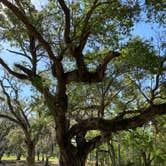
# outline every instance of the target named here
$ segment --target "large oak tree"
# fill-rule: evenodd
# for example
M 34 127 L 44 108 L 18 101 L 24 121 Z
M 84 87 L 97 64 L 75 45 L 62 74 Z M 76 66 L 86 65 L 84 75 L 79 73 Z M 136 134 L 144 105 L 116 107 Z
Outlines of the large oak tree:
M 141 12 L 145 12 L 148 22 L 152 18 L 157 21 L 162 25 L 164 24 L 164 1 L 127 1 L 113 1 L 93 0 L 76 2 L 72 1 L 58 0 L 49 0 L 43 8 L 37 8 L 32 4 L 30 0 L 0 0 L 2 12 L 1 13 L 1 39 L 6 42 L 10 42 L 12 49 L 7 50 L 12 54 L 23 57 L 23 61 L 20 60 L 13 69 L 0 57 L 0 64 L 12 75 L 31 84 L 44 96 L 45 102 L 51 114 L 54 118 L 56 127 L 56 140 L 60 150 L 60 166 L 84 166 L 88 153 L 101 144 L 111 138 L 111 133 L 138 127 L 150 120 L 156 115 L 161 115 L 166 113 L 166 102 L 158 103 L 154 102 L 154 95 L 159 86 L 160 78 L 163 73 L 165 59 L 164 55 L 158 59 L 157 73 L 154 73 L 156 77 L 156 83 L 153 89 L 151 98 L 147 100 L 148 104 L 143 108 L 134 111 L 134 116 L 124 116 L 131 111 L 125 111 L 116 117 L 107 120 L 104 116 L 87 118 L 79 121 L 71 125 L 68 115 L 69 109 L 68 94 L 67 92 L 68 86 L 76 83 L 91 84 L 96 84 L 103 81 L 109 62 L 114 63 L 122 55 L 121 51 L 120 42 L 125 42 L 128 34 L 135 23 L 143 18 Z M 91 130 L 96 130 L 101 131 L 101 134 L 95 137 L 90 140 L 86 140 L 86 133 Z M 140 62 L 145 55 L 143 48 L 142 50 L 143 56 L 140 56 Z M 73 144 L 73 139 L 76 142 Z

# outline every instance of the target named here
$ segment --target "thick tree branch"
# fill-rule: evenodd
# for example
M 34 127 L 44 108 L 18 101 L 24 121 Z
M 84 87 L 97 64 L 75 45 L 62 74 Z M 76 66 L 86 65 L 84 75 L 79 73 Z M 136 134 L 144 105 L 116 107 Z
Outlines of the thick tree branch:
M 19 64 L 15 64 L 15 66 L 28 75 L 28 77 L 29 77 L 33 76 L 33 72 L 27 68 Z
M 138 110 L 137 112 L 140 113 L 140 114 L 131 118 L 122 119 L 120 118 L 115 118 L 111 120 L 107 120 L 102 118 L 92 118 L 85 120 L 84 120 L 77 124 L 72 127 L 69 131 L 67 135 L 67 138 L 70 139 L 74 136 L 80 132 L 91 130 L 98 130 L 106 132 L 115 132 L 123 130 L 131 129 L 133 128 L 140 127 L 145 123 L 152 119 L 153 117 L 157 115 L 161 115 L 166 114 L 166 103 L 162 104 L 156 105 L 153 105 L 149 107 L 143 111 Z
M 64 75 L 66 84 L 69 84 L 71 82 L 86 82 L 90 83 L 95 82 L 101 82 L 104 77 L 106 68 L 109 62 L 116 57 L 118 57 L 120 54 L 117 52 L 111 52 L 107 54 L 103 61 L 97 68 L 95 72 L 89 72 L 86 67 L 82 56 L 76 56 L 76 60 L 78 69 L 70 72 L 65 73 Z
M 37 60 L 36 49 L 35 40 L 34 36 L 30 35 L 29 34 L 30 46 L 29 47 L 32 57 L 31 61 L 32 65 L 32 72 L 35 76 L 36 73 L 37 65 Z
M 106 68 L 108 63 L 113 59 L 116 57 L 119 57 L 120 55 L 120 53 L 118 52 L 109 52 L 104 59 L 102 63 L 98 66 L 97 71 L 104 70 L 106 69 L 104 68 Z
M 70 38 L 70 29 L 71 29 L 70 25 L 71 27 L 70 22 L 70 10 L 67 6 L 64 0 L 58 0 L 59 3 L 64 13 L 65 17 L 65 26 L 64 39 L 67 46 L 71 54 L 73 54 L 74 49 L 73 44 Z
M 0 64 L 12 75 L 20 79 L 28 79 L 28 76 L 24 74 L 22 74 L 15 72 L 12 70 L 10 68 L 3 60 L 4 59 L 0 58 Z

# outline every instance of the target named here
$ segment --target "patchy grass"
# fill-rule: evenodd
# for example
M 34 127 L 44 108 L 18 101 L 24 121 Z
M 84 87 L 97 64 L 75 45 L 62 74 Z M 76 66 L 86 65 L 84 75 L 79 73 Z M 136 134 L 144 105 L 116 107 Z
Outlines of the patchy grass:
M 16 160 L 16 156 L 4 156 L 3 155 L 2 160 L 8 160 L 6 161 L 11 160 Z M 22 158 L 21 160 L 23 160 Z
M 48 161 L 54 162 L 58 162 L 60 160 L 56 157 L 52 157 L 48 159 L 50 160 Z
M 7 160 L 5 162 L 3 159 L 1 164 L 0 162 L 0 166 L 27 166 L 26 161 L 21 161 Z M 41 162 L 36 162 L 36 166 L 43 166 L 46 164 L 44 162 L 40 161 Z M 58 163 L 56 163 L 50 162 L 50 166 L 59 166 Z
M 2 161 L 2 163 L 0 163 L 0 166 L 27 166 L 26 163 L 26 158 L 25 156 L 21 157 L 21 161 L 16 161 L 16 156 L 3 156 Z M 50 166 L 59 166 L 58 163 L 58 158 L 56 157 L 53 157 L 49 158 L 49 160 Z M 36 166 L 44 166 L 44 162 L 42 161 L 37 161 L 37 156 L 36 159 Z M 95 162 L 94 161 L 92 162 L 88 161 L 86 165 L 87 166 L 95 166 Z
M 25 156 L 21 157 L 21 160 L 19 161 L 16 160 L 16 156 L 3 156 L 2 161 L 2 163 L 0 163 L 0 166 L 27 166 L 26 162 L 26 158 Z M 49 158 L 49 160 L 50 166 L 58 166 L 58 158 L 54 157 L 53 157 Z M 44 166 L 45 161 L 37 161 L 37 157 L 35 157 L 36 162 L 36 166 Z
M 16 156 L 4 156 L 3 155 L 2 160 L 10 161 L 8 160 L 16 160 Z M 48 161 L 54 162 L 58 162 L 58 158 L 56 157 L 52 157 L 48 159 L 50 160 Z M 24 157 L 23 155 L 21 158 L 21 161 L 25 161 L 26 159 L 25 155 Z M 35 157 L 36 162 L 37 161 L 37 157 Z M 41 156 L 40 159 L 41 161 Z

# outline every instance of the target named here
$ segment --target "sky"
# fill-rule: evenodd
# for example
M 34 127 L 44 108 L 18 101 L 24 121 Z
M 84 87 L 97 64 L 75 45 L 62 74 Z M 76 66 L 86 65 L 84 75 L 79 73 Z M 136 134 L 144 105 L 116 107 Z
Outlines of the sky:
M 46 0 L 31 0 L 32 3 L 39 9 L 40 9 L 42 5 L 46 4 Z

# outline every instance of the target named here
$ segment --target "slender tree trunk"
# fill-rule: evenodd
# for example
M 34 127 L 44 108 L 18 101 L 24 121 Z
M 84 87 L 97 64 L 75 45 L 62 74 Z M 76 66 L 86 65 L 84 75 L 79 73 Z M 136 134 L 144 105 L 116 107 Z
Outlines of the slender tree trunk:
M 150 157 L 150 153 L 149 152 L 148 157 L 146 153 L 147 152 L 142 152 L 143 162 L 144 160 L 144 166 L 151 166 L 152 159 L 151 161 Z
M 2 163 L 2 159 L 3 155 L 0 154 L 0 163 Z
M 44 153 L 43 151 L 42 156 L 42 161 L 44 161 L 45 160 Z
M 99 158 L 98 153 L 98 149 L 96 149 L 96 161 L 95 166 L 99 166 Z
M 40 161 L 40 152 L 38 150 L 37 155 L 37 160 Z
M 50 157 L 46 156 L 45 166 L 49 166 L 49 158 Z
M 17 158 L 15 159 L 19 161 L 21 158 L 22 154 L 21 153 L 17 153 Z
M 118 166 L 122 165 L 121 164 L 121 157 L 120 150 L 121 146 L 120 145 L 120 141 L 118 144 L 118 157 L 117 155 L 118 159 Z
M 35 166 L 35 146 L 34 142 L 30 141 L 28 141 L 27 146 L 28 150 L 27 161 L 28 166 Z
M 2 158 L 4 154 L 4 152 L 0 152 L 0 163 L 2 163 Z
M 108 143 L 109 149 L 110 159 L 111 157 L 112 166 L 116 166 L 116 160 L 115 151 L 112 143 Z

